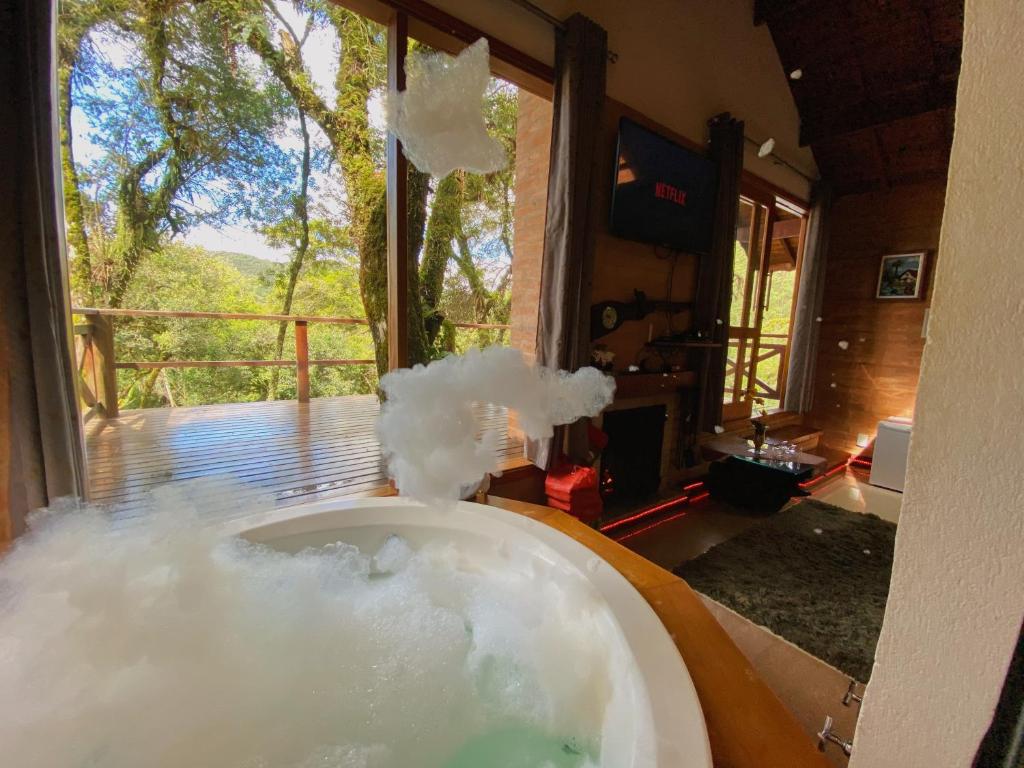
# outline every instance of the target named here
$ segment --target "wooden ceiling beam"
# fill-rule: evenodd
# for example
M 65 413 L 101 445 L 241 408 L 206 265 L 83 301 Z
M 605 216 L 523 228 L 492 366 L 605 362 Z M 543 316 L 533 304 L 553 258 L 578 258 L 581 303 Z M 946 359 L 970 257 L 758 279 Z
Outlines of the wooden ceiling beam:
M 839 178 L 834 181 L 834 193 L 836 197 L 858 194 L 880 192 L 908 185 L 945 181 L 947 177 L 947 169 L 939 170 L 934 170 L 902 175 L 891 179 L 889 186 L 885 185 L 881 179 L 871 179 L 848 181 Z
M 782 244 L 786 251 L 793 266 L 795 267 L 797 260 L 797 256 L 796 249 L 792 242 L 788 239 L 782 240 Z
M 755 26 L 770 22 L 788 14 L 797 14 L 818 6 L 824 1 L 828 3 L 832 0 L 754 0 L 753 21 Z
M 921 84 L 915 94 L 894 93 L 883 98 L 869 99 L 857 104 L 845 106 L 805 118 L 801 122 L 799 141 L 801 146 L 807 146 L 834 137 L 878 126 L 953 106 L 956 99 L 956 79 L 941 82 Z
M 772 235 L 773 239 L 784 239 L 798 237 L 801 231 L 802 221 L 799 217 L 790 219 L 775 219 L 773 226 Z
M 798 237 L 800 234 L 802 222 L 800 218 L 794 218 L 792 219 L 778 219 L 774 221 L 772 232 L 772 240 L 783 240 L 790 238 Z M 736 239 L 743 242 L 749 239 L 750 232 L 749 227 L 742 227 L 736 229 Z
M 759 26 L 767 21 L 768 9 L 766 0 L 755 0 L 753 14 L 753 23 L 755 26 Z

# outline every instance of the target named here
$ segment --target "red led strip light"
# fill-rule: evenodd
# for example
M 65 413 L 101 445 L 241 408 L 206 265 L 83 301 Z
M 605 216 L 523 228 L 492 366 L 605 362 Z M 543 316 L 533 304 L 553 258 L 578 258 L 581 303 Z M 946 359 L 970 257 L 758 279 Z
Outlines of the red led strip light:
M 632 522 L 646 518 L 663 511 L 685 504 L 689 503 L 690 499 L 687 496 L 683 495 L 654 506 L 643 509 L 631 516 L 610 522 L 603 526 L 600 526 L 598 530 L 603 533 L 619 528 Z
M 621 542 L 657 527 L 669 522 L 685 516 L 689 512 L 683 511 L 661 520 L 652 523 L 640 529 L 628 533 L 615 539 L 617 542 Z
M 840 471 L 845 471 L 848 465 L 845 463 L 837 466 L 824 474 L 806 481 L 799 483 L 799 487 L 804 489 L 816 485 L 824 480 Z
M 613 521 L 598 528 L 603 534 L 624 526 L 678 506 L 695 503 L 709 497 L 710 493 L 706 491 L 696 496 L 689 496 L 685 494 L 662 503 L 644 509 L 626 518 Z M 683 487 L 685 492 L 705 486 L 701 480 Z M 657 522 L 657 524 L 670 520 L 676 519 L 677 515 Z M 632 532 L 622 538 L 628 538 L 636 533 Z M 641 530 L 647 530 L 654 525 L 647 527 Z

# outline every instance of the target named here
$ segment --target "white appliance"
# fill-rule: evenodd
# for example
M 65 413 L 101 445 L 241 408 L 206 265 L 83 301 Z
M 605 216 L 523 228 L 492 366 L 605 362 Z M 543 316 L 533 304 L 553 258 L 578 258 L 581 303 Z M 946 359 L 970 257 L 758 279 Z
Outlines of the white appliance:
M 878 423 L 869 482 L 874 485 L 902 492 L 904 488 L 907 460 L 912 428 L 912 420 L 899 417 L 892 417 Z

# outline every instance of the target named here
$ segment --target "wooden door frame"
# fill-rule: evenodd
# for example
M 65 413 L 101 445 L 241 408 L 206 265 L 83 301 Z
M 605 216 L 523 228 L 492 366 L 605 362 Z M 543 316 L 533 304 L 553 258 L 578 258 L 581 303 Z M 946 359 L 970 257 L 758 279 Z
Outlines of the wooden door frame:
M 790 317 L 785 350 L 780 361 L 780 368 L 778 384 L 780 408 L 784 408 L 784 404 L 788 379 L 788 362 L 790 357 L 793 333 L 799 294 L 800 280 L 804 264 L 804 257 L 809 218 L 809 211 L 803 209 L 801 216 L 801 224 L 798 242 L 796 261 L 794 269 L 794 289 L 790 312 Z

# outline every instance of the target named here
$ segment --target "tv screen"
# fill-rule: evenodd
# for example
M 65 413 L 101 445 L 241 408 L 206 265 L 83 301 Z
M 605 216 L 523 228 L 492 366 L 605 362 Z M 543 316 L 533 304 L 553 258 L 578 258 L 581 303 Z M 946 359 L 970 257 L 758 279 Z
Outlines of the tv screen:
M 620 120 L 611 211 L 611 233 L 619 237 L 665 246 L 672 249 L 697 254 L 706 254 L 710 251 L 717 184 L 717 169 L 712 161 L 657 134 L 626 118 Z

